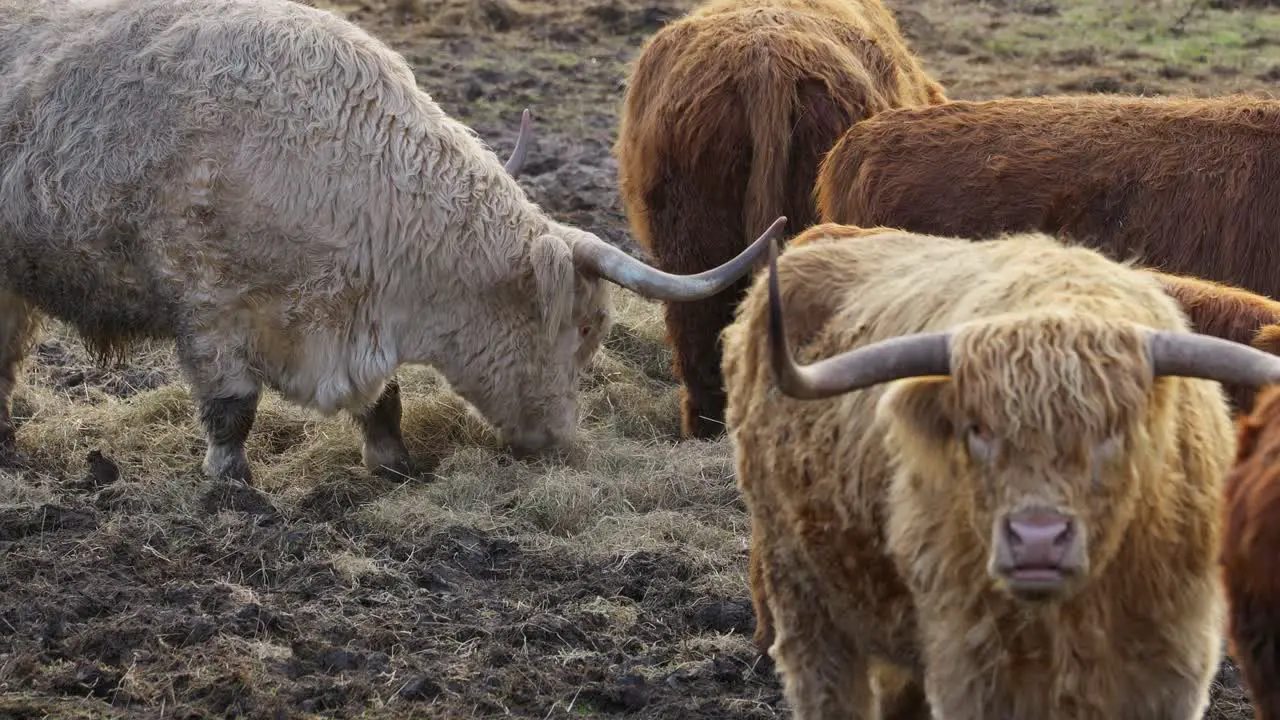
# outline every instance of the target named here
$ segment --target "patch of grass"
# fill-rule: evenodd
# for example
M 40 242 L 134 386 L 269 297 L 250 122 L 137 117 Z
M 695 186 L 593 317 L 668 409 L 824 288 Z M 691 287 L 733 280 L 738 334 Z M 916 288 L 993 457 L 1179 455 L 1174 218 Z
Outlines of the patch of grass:
M 918 3 L 889 0 L 900 15 L 920 15 L 930 20 L 913 44 L 923 55 L 925 66 L 949 88 L 949 94 L 959 99 L 1087 91 L 1211 95 L 1241 92 L 1269 96 L 1273 94 L 1265 79 L 1270 68 L 1280 67 L 1280 8 L 1272 6 L 1225 10 L 1203 0 L 1078 0 L 974 2 L 923 0 Z
M 1079 49 L 1101 49 L 1108 54 L 1121 52 L 1138 53 L 1142 63 L 1174 63 L 1191 67 L 1233 67 L 1244 73 L 1259 72 L 1280 60 L 1280 11 L 1272 9 L 1232 10 L 1211 9 L 1202 3 L 1178 25 L 1176 20 L 1186 12 L 1192 0 L 1060 0 L 1061 16 L 1036 16 L 989 31 L 986 45 L 1016 56 L 1043 57 Z

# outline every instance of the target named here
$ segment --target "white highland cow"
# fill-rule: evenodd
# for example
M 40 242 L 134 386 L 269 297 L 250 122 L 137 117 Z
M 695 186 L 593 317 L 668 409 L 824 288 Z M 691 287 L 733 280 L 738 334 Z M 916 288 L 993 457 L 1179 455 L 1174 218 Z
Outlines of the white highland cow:
M 285 0 L 0 0 L 0 456 L 16 449 L 9 397 L 42 313 L 74 326 L 96 353 L 109 356 L 137 338 L 171 338 L 196 398 L 209 444 L 204 468 L 211 477 L 252 481 L 244 449 L 263 384 L 292 401 L 328 414 L 345 409 L 363 429 L 366 466 L 404 471 L 411 465 L 400 433 L 400 401 L 394 373 L 401 363 L 430 363 L 522 453 L 559 446 L 575 433 L 578 414 L 576 380 L 611 324 L 605 279 L 661 301 L 710 297 L 749 272 L 769 240 L 765 237 L 732 261 L 698 276 L 662 274 L 584 231 L 555 222 L 529 199 L 513 178 L 528 147 L 527 118 L 508 167 L 419 88 L 404 58 L 341 17 Z

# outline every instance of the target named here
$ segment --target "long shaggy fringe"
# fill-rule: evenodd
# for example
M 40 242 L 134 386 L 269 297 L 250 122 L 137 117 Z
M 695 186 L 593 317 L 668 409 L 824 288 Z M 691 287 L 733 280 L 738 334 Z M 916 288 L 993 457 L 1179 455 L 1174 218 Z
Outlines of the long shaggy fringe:
M 990 423 L 1012 434 L 1020 434 L 1025 427 L 1035 428 L 1048 438 L 1069 441 L 1083 437 L 1108 437 L 1129 427 L 1134 417 L 1142 414 L 1152 382 L 1146 345 L 1138 328 L 1088 315 L 1052 310 L 1010 314 L 1002 318 L 978 320 L 954 333 L 952 345 L 954 387 L 962 389 L 961 405 L 968 414 L 988 418 Z

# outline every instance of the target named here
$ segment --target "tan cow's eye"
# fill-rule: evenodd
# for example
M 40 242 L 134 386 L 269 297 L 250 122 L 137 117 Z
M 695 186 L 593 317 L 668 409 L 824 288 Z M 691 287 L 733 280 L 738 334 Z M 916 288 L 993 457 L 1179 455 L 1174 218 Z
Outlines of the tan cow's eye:
M 968 435 L 982 442 L 989 443 L 993 438 L 992 434 L 986 426 L 979 422 L 971 422 L 968 427 Z
M 983 424 L 975 422 L 969 424 L 966 433 L 966 442 L 970 455 L 975 459 L 985 462 L 991 461 L 994 450 L 994 437 L 990 430 Z

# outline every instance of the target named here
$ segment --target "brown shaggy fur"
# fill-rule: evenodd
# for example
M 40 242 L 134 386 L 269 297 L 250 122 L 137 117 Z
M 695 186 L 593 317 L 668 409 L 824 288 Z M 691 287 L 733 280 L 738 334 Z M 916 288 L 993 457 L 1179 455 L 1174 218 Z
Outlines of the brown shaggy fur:
M 1144 268 L 1140 270 L 1155 277 L 1167 293 L 1175 299 L 1190 321 L 1191 330 L 1254 346 L 1269 353 L 1280 355 L 1280 302 L 1224 284 Z M 818 239 L 866 237 L 893 231 L 885 227 L 864 228 L 831 224 L 821 236 L 807 233 L 792 240 L 791 247 Z M 773 643 L 773 629 L 762 599 L 757 597 L 754 604 L 758 612 L 753 640 L 762 653 Z M 1256 389 L 1250 386 L 1223 385 L 1233 409 L 1238 412 L 1247 412 L 1254 404 Z M 753 547 L 748 563 L 752 589 L 761 587 L 759 558 Z
M 927 707 L 952 720 L 986 717 L 1199 719 L 1220 654 L 1224 600 L 1217 569 L 1221 484 L 1232 460 L 1234 441 L 1226 402 L 1216 382 L 1168 377 L 1152 381 L 1136 325 L 1186 332 L 1189 322 L 1152 275 L 1037 234 L 984 242 L 820 225 L 801 234 L 778 261 L 790 342 L 800 362 L 809 362 L 904 333 L 954 328 L 951 378 L 915 378 L 815 401 L 794 400 L 776 391 L 767 354 L 768 278 L 760 272 L 724 335 L 728 423 L 737 454 L 738 479 L 752 517 L 752 591 L 759 615 L 771 619 L 777 636 L 771 648 L 797 719 L 828 717 L 876 718 L 872 704 L 891 682 L 896 704 L 925 689 L 929 698 L 896 717 L 929 718 Z M 1088 578 L 1061 601 L 1035 606 L 1014 601 L 987 573 L 993 520 L 1012 504 L 1036 495 L 1071 508 L 1087 537 Z M 990 467 L 965 452 L 964 429 L 978 421 L 1007 448 Z M 1118 437 L 1119 461 L 1097 460 L 1099 442 Z
M 815 189 L 823 221 L 863 225 L 887 225 L 911 231 L 976 239 L 993 237 L 1002 232 L 1037 230 L 1066 236 L 1120 260 L 1132 259 L 1161 270 L 1228 283 L 1280 299 L 1280 276 L 1273 261 L 1280 210 L 1280 102 L 1237 96 L 1206 98 L 1156 98 L 1091 96 L 1011 98 L 888 111 L 851 127 L 826 157 Z
M 927 76 L 902 38 L 893 15 L 877 0 L 712 0 L 652 35 L 633 66 L 616 144 L 622 198 L 635 236 L 662 269 L 676 273 L 698 273 L 734 256 L 783 214 L 792 233 L 817 221 L 812 189 L 821 157 L 852 122 L 888 108 L 945 101 L 942 87 Z M 666 304 L 666 323 L 675 352 L 674 371 L 684 384 L 683 431 L 686 437 L 712 437 L 722 433 L 724 394 L 720 372 L 719 332 L 732 318 L 732 309 L 748 284 L 744 282 L 703 301 Z
M 1237 464 L 1228 477 L 1224 503 L 1221 563 L 1230 608 L 1228 633 L 1231 654 L 1240 666 L 1254 706 L 1255 720 L 1280 720 L 1280 565 L 1277 561 L 1280 551 L 1280 386 L 1270 386 L 1259 393 L 1256 406 L 1252 413 L 1239 421 Z

